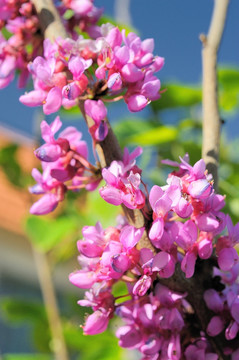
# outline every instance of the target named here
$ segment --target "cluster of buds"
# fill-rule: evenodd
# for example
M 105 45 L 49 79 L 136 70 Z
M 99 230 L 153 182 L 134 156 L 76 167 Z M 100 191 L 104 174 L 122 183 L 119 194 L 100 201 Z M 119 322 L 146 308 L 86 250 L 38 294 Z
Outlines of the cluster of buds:
M 53 44 L 48 40 L 44 40 L 44 57 L 38 56 L 28 66 L 28 70 L 32 75 L 34 83 L 34 90 L 20 97 L 20 101 L 27 106 L 38 106 L 43 105 L 43 110 L 45 114 L 55 113 L 62 106 L 69 108 L 77 104 L 79 100 L 95 101 L 101 98 L 111 102 L 112 95 L 114 100 L 124 98 L 130 111 L 140 111 L 152 100 L 159 98 L 160 81 L 153 74 L 163 67 L 163 59 L 159 57 L 154 57 L 152 53 L 154 45 L 152 39 L 142 40 L 132 32 L 127 37 L 124 31 L 120 32 L 118 28 L 108 24 L 101 26 L 101 36 L 96 39 L 85 39 L 81 36 L 76 40 L 58 38 Z
M 28 0 L 20 0 L 16 1 L 8 0 L 2 0 L 0 4 L 0 31 L 4 26 L 9 33 L 8 39 L 5 40 L 4 33 L 0 33 L 0 88 L 6 87 L 14 78 L 16 70 L 20 72 L 18 84 L 21 88 L 26 86 L 29 76 L 29 68 L 28 64 L 33 61 L 38 56 L 43 54 L 43 36 L 37 14 L 33 4 Z M 68 20 L 64 20 L 67 29 L 73 38 L 78 38 L 77 31 L 83 31 L 87 33 L 93 38 L 99 37 L 100 32 L 97 23 L 102 13 L 102 9 L 97 9 L 93 4 L 93 0 L 85 0 L 81 1 L 73 0 L 66 0 L 62 2 L 57 2 L 56 7 L 60 15 L 64 17 L 70 9 L 73 13 Z
M 32 194 L 43 194 L 39 201 L 33 204 L 30 210 L 31 214 L 39 215 L 46 214 L 54 210 L 60 201 L 62 201 L 67 190 L 71 190 L 75 191 L 84 188 L 90 191 L 95 189 L 101 180 L 101 175 L 99 170 L 87 161 L 88 150 L 86 142 L 81 140 L 82 135 L 75 127 L 68 127 L 60 133 L 58 139 L 53 138 L 57 131 L 61 128 L 62 124 L 58 116 L 49 126 L 45 120 L 41 124 L 41 131 L 45 144 L 35 150 L 35 154 L 42 162 L 43 173 L 41 174 L 37 169 L 33 168 L 32 175 L 37 183 L 29 189 Z
M 155 251 L 137 245 L 143 235 L 144 228 L 136 229 L 128 225 L 103 230 L 99 224 L 94 227 L 83 228 L 84 239 L 78 242 L 78 249 L 81 254 L 79 258 L 82 269 L 70 275 L 70 281 L 77 287 L 91 289 L 87 294 L 87 300 L 78 301 L 80 305 L 92 307 L 95 312 L 88 317 L 83 328 L 85 334 L 99 333 L 105 330 L 114 312 L 124 320 L 125 325 L 116 332 L 120 346 L 131 349 L 138 349 L 142 354 L 144 360 L 180 360 L 183 353 L 187 360 L 206 359 L 218 360 L 218 355 L 214 353 L 206 336 L 216 336 L 224 330 L 226 340 L 234 340 L 239 330 L 239 314 L 238 285 L 233 285 L 239 273 L 238 257 L 235 247 L 239 240 L 239 224 L 233 226 L 231 219 L 220 210 L 225 206 L 224 196 L 214 193 L 212 177 L 207 174 L 204 161 L 200 159 L 194 166 L 190 166 L 187 154 L 179 163 L 164 161 L 165 163 L 178 167 L 177 171 L 172 172 L 167 179 L 167 185 L 160 187 L 154 185 L 149 194 L 149 202 L 145 201 L 146 197 L 139 188 L 141 171 L 135 164 L 135 159 L 142 151 L 138 147 L 131 155 L 125 150 L 123 161 L 114 161 L 108 169 L 103 169 L 102 174 L 107 183 L 100 191 L 101 196 L 108 202 L 115 205 L 123 204 L 130 209 L 142 208 L 146 215 L 151 218 L 151 225 L 148 230 L 149 239 Z M 218 260 L 214 276 L 220 276 L 220 287 L 206 290 L 204 297 L 207 307 L 217 314 L 208 321 L 207 333 L 199 332 L 191 342 L 183 345 L 181 341 L 193 310 L 187 299 L 187 293 L 176 293 L 159 283 L 160 279 L 173 277 L 177 263 L 186 278 L 193 277 L 196 263 L 212 257 Z M 112 293 L 112 286 L 118 281 L 126 281 L 128 292 L 124 295 L 128 299 L 118 305 Z M 234 359 L 238 351 L 229 345 L 224 353 L 231 354 Z M 143 199 L 139 203 L 136 199 Z M 103 307 L 102 298 L 105 302 Z

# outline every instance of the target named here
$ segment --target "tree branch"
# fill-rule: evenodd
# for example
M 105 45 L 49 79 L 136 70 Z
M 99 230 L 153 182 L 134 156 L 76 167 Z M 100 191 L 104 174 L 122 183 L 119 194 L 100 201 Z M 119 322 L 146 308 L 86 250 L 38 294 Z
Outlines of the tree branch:
M 60 317 L 58 309 L 56 297 L 54 289 L 50 267 L 48 261 L 47 254 L 41 253 L 33 247 L 33 252 L 39 280 L 43 297 L 48 319 L 50 329 L 52 337 L 52 346 L 55 357 L 56 360 L 69 360 L 69 358 L 65 341 Z
M 69 36 L 68 35 L 61 21 L 61 19 L 57 10 L 52 0 L 31 0 L 31 1 L 35 7 L 39 20 L 42 33 L 44 37 L 44 38 L 48 38 L 52 41 L 59 37 L 65 38 Z
M 202 156 L 206 163 L 208 171 L 213 175 L 214 181 L 214 186 L 217 192 L 218 184 L 219 147 L 220 145 L 220 126 L 221 124 L 218 106 L 217 72 L 217 55 L 224 28 L 229 0 L 214 0 L 214 8 L 210 28 L 207 36 L 203 35 L 200 36 L 203 46 L 202 52 L 203 74 L 203 83 L 202 87 L 203 91 L 203 98 L 202 102 L 203 106 L 203 129 L 202 152 Z

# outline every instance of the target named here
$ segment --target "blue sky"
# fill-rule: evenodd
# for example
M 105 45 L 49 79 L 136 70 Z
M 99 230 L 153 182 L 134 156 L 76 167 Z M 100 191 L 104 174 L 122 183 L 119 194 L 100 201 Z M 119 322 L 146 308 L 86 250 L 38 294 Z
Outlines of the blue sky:
M 203 32 L 207 34 L 213 7 L 213 0 L 135 0 L 131 0 L 130 5 L 130 12 L 132 20 L 132 24 L 139 32 L 142 39 L 152 37 L 155 39 L 155 54 L 165 57 L 165 67 L 159 74 L 162 83 L 169 81 L 179 81 L 191 84 L 200 84 L 201 78 L 201 44 L 199 40 L 199 34 Z M 16 84 L 14 83 L 0 92 L 0 104 L 1 108 L 0 123 L 30 135 L 34 132 L 32 118 L 34 115 L 35 110 L 26 107 L 18 102 L 18 98 L 24 91 L 16 88 Z M 238 44 L 239 24 L 239 0 L 231 0 L 230 2 L 226 27 L 219 53 L 219 64 L 239 66 L 239 48 Z M 104 7 L 107 14 L 113 16 L 114 12 L 114 0 L 96 0 L 95 3 L 97 7 Z M 230 122 L 229 133 L 239 133 L 239 118 L 238 113 Z

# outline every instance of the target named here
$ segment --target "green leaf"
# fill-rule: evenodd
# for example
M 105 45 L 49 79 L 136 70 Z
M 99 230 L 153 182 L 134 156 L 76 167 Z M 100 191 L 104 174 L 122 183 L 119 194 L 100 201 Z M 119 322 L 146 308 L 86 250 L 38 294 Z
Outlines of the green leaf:
M 73 17 L 74 13 L 75 12 L 71 9 L 67 9 L 64 14 L 63 17 L 65 20 L 68 20 Z
M 86 206 L 84 210 L 85 215 L 88 217 L 88 221 L 93 225 L 98 221 L 100 221 L 103 227 L 111 226 L 115 224 L 117 215 L 121 212 L 121 207 L 109 204 L 101 198 L 97 190 L 93 192 L 90 192 L 87 197 L 87 201 Z
M 235 216 L 238 218 L 239 216 L 239 198 L 235 198 L 233 199 L 229 202 L 229 206 L 230 210 L 233 214 Z
M 142 132 L 138 134 L 133 135 L 128 138 L 129 143 L 135 144 L 143 146 L 152 145 L 157 145 L 170 142 L 175 140 L 177 137 L 178 132 L 176 128 L 175 127 L 165 126 L 159 126 L 161 127 L 154 128 L 147 131 Z
M 11 34 L 5 27 L 1 29 L 1 32 L 4 38 L 7 40 L 12 36 L 12 32 Z
M 202 92 L 200 87 L 191 86 L 187 86 L 180 84 L 166 84 L 164 87 L 167 91 L 161 95 L 160 99 L 151 102 L 151 105 L 154 111 L 157 112 L 168 108 L 187 107 L 199 104 L 201 103 L 202 96 Z
M 21 187 L 25 186 L 24 182 L 25 178 L 20 166 L 18 163 L 16 159 L 16 155 L 18 148 L 19 148 L 17 144 L 10 144 L 0 149 L 0 165 L 5 174 L 10 182 L 15 186 Z
M 39 321 L 39 319 L 42 323 L 45 318 L 46 321 L 46 314 L 43 305 L 30 301 L 19 299 L 14 299 L 6 297 L 1 300 L 0 305 L 1 303 L 1 308 L 5 316 L 10 322 L 15 323 L 24 322 L 28 321 L 33 322 Z
M 239 69 L 237 68 L 220 68 L 218 71 L 218 78 L 219 84 L 223 86 L 224 89 L 230 90 L 235 89 L 239 89 Z
M 118 346 L 118 340 L 112 332 L 108 330 L 101 334 L 96 335 L 92 336 L 84 336 L 81 331 L 79 327 L 69 322 L 64 325 L 64 334 L 68 348 L 80 352 L 80 359 L 85 360 L 113 360 L 121 360 L 126 359 L 121 356 L 124 350 Z
M 113 25 L 119 28 L 120 31 L 124 29 L 126 30 L 126 35 L 127 35 L 131 32 L 133 32 L 137 34 L 137 30 L 133 27 L 123 23 L 119 24 L 116 20 L 111 17 L 107 15 L 102 15 L 104 16 L 101 16 L 98 22 L 98 25 L 101 26 L 103 24 L 111 23 Z
M 73 233 L 77 228 L 77 226 L 74 220 L 70 218 L 63 217 L 55 219 L 50 219 L 42 217 L 31 216 L 27 218 L 25 226 L 26 231 L 30 239 L 37 248 L 41 251 L 46 252 L 50 250 L 60 242 L 66 237 Z
M 7 354 L 3 356 L 3 360 L 53 360 L 53 357 L 49 355 L 39 354 Z

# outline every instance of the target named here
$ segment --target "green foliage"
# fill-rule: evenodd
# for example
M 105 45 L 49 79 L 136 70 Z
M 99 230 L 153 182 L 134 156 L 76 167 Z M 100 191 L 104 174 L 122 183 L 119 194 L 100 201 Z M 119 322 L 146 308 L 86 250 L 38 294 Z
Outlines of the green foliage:
M 202 96 L 202 92 L 200 87 L 190 86 L 186 86 L 183 84 L 175 83 L 170 83 L 168 84 L 164 84 L 164 88 L 166 89 L 166 92 L 162 94 L 161 98 L 151 103 L 152 109 L 156 112 L 166 109 L 170 109 L 180 107 L 187 107 L 199 104 L 201 103 Z
M 119 207 L 114 206 L 107 203 L 100 197 L 98 191 L 93 191 L 95 192 L 90 192 L 87 197 L 87 201 L 86 205 L 83 210 L 84 214 L 88 221 L 84 224 L 87 225 L 95 225 L 96 221 L 100 221 L 103 227 L 112 226 L 116 223 L 116 219 L 117 215 L 121 212 L 121 208 Z
M 20 298 L 13 298 L 5 297 L 0 300 L 1 311 L 4 318 L 14 326 L 19 326 L 23 324 L 29 323 L 32 328 L 32 339 L 35 345 L 38 350 L 47 353 L 51 352 L 50 351 L 49 345 L 50 341 L 50 334 L 48 326 L 48 322 L 46 312 L 43 304 L 36 302 L 33 300 L 28 300 Z
M 59 243 L 63 241 L 65 237 L 72 235 L 76 230 L 78 226 L 75 221 L 71 218 L 63 217 L 52 219 L 45 217 L 29 216 L 26 221 L 25 227 L 26 231 L 30 239 L 37 248 L 41 251 L 46 252 L 50 250 Z
M 1 299 L 1 307 L 2 311 L 7 319 L 11 322 L 14 323 L 19 323 L 29 321 L 34 321 L 34 322 L 39 320 L 43 321 L 44 318 L 46 322 L 46 314 L 44 308 L 41 304 L 35 303 L 31 301 L 27 301 L 26 299 L 14 299 L 6 297 L 6 298 Z
M 75 12 L 71 9 L 67 9 L 64 14 L 63 17 L 65 20 L 68 20 L 73 17 L 74 13 Z
M 133 145 L 146 146 L 152 146 L 167 143 L 175 140 L 177 136 L 177 130 L 175 127 L 159 125 L 154 121 L 146 121 L 140 118 L 127 118 L 116 124 L 113 127 L 116 135 L 122 147 L 124 147 L 129 144 Z
M 168 143 L 175 140 L 177 136 L 177 130 L 175 127 L 167 126 L 158 126 L 160 127 L 156 127 L 144 132 L 130 136 L 129 139 L 130 143 L 139 145 L 144 146 L 156 145 L 161 144 Z
M 41 354 L 7 354 L 3 356 L 2 360 L 53 360 L 52 356 Z
M 8 179 L 14 186 L 21 187 L 25 187 L 26 183 L 26 176 L 21 169 L 16 157 L 18 149 L 19 148 L 17 144 L 10 144 L 0 149 L 0 165 Z
M 221 68 L 218 73 L 219 85 L 220 85 L 219 100 L 220 105 L 224 111 L 229 112 L 233 112 L 237 109 L 239 108 L 239 70 L 235 68 Z
M 126 30 L 126 35 L 127 35 L 131 32 L 133 32 L 137 34 L 137 30 L 133 27 L 128 25 L 129 24 L 119 24 L 116 20 L 111 17 L 107 15 L 102 15 L 104 16 L 101 16 L 98 22 L 98 25 L 101 26 L 103 24 L 105 24 L 109 23 L 113 25 L 118 27 L 120 31 L 124 29 Z
M 64 333 L 67 345 L 68 345 L 69 349 L 79 352 L 79 359 L 84 360 L 121 360 L 125 359 L 124 355 L 124 350 L 118 346 L 118 341 L 113 333 L 109 330 L 101 334 L 96 335 L 92 336 L 84 336 L 78 326 L 74 325 L 71 321 L 64 325 Z

